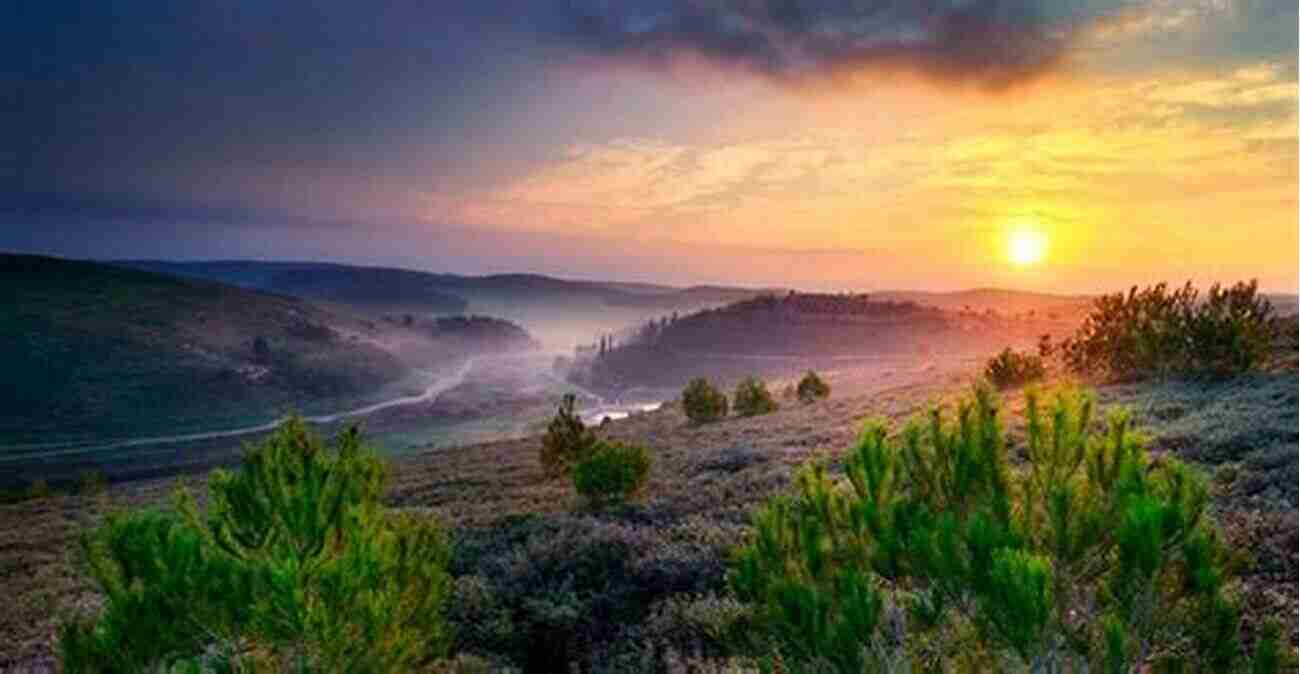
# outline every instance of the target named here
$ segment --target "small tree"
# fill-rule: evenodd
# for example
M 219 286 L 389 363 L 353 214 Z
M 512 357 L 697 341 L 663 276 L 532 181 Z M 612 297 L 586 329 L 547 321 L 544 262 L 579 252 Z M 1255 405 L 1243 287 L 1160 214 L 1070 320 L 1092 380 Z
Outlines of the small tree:
M 699 424 L 714 421 L 726 416 L 728 409 L 728 402 L 725 395 L 704 378 L 697 378 L 688 383 L 682 394 L 682 404 L 687 417 L 694 423 Z
M 65 672 L 169 671 L 173 664 L 192 671 L 279 671 L 381 674 L 426 668 L 445 653 L 450 638 L 441 612 L 449 589 L 449 545 L 443 530 L 425 516 L 390 514 L 381 504 L 385 467 L 362 446 L 355 428 L 342 432 L 331 452 L 297 418 L 286 422 L 262 445 L 249 451 L 237 472 L 215 471 L 210 479 L 206 514 L 187 491 L 178 491 L 176 511 L 145 510 L 113 514 L 104 525 L 82 537 L 82 548 L 89 573 L 105 599 L 97 615 L 63 623 L 58 640 Z
M 1022 385 L 1040 380 L 1045 376 L 1046 370 L 1041 356 L 1014 351 L 1007 348 L 987 362 L 984 372 L 986 378 L 999 389 L 1004 389 Z
M 587 456 L 596 440 L 594 433 L 588 429 L 575 411 L 576 397 L 572 394 L 565 394 L 555 416 L 551 420 L 543 437 L 539 457 L 540 461 L 547 476 L 553 478 L 568 474 L 574 465 Z
M 739 416 L 746 417 L 758 416 L 770 413 L 776 410 L 778 406 L 763 381 L 753 377 L 746 377 L 737 386 L 733 398 L 733 409 Z
M 644 446 L 599 440 L 592 447 L 590 454 L 574 467 L 574 482 L 577 492 L 594 504 L 601 505 L 629 498 L 640 491 L 648 479 L 652 461 L 649 451 Z
M 814 402 L 819 399 L 823 399 L 829 397 L 831 390 L 830 385 L 819 376 L 815 371 L 809 370 L 800 380 L 797 387 L 797 395 L 799 400 L 806 404 Z
M 1238 639 L 1240 612 L 1232 597 L 1229 558 L 1205 512 L 1208 499 L 1204 479 L 1175 459 L 1150 460 L 1123 413 L 1111 415 L 1107 434 L 1092 434 L 1093 399 L 1076 393 L 1060 393 L 1045 411 L 1037 394 L 1027 394 L 1023 469 L 1011 470 L 995 397 L 984 388 L 958 407 L 955 423 L 933 409 L 925 425 L 914 424 L 895 440 L 880 425 L 869 425 L 847 457 L 844 482 L 835 482 L 821 463 L 805 467 L 797 476 L 795 493 L 775 498 L 755 514 L 753 539 L 737 552 L 730 579 L 738 593 L 754 602 L 792 671 L 841 672 L 929 670 L 1138 673 L 1155 663 L 1189 672 L 1232 672 L 1245 665 Z M 1278 661 L 1275 640 L 1262 649 L 1269 667 Z

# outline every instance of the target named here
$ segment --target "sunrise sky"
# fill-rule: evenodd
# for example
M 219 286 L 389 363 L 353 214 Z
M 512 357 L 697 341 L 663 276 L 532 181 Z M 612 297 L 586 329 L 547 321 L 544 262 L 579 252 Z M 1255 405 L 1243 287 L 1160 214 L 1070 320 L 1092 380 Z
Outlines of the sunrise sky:
M 19 2 L 0 13 L 0 249 L 100 258 L 136 257 L 325 259 L 466 273 L 515 271 L 678 283 L 732 283 L 836 289 L 1008 287 L 1084 293 L 1155 281 L 1259 279 L 1268 290 L 1294 292 L 1297 285 L 1297 5 L 1296 0 L 816 0 L 811 2 L 692 0 L 505 0 L 369 3 Z

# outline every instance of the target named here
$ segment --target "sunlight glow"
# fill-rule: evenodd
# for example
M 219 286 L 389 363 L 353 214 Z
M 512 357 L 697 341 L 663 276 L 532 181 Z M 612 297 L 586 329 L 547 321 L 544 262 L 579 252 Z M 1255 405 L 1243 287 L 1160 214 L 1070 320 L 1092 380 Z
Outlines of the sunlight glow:
M 1031 230 L 1017 230 L 1010 234 L 1008 241 L 1008 257 L 1011 262 L 1017 265 L 1026 266 L 1040 262 L 1046 256 L 1047 244 L 1047 238 L 1042 232 Z

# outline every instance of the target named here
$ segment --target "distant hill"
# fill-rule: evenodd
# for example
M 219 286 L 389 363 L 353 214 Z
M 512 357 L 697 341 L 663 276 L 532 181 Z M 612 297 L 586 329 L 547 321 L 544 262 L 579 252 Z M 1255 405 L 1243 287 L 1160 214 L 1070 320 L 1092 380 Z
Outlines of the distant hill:
M 1091 295 L 1068 295 L 990 288 L 980 288 L 951 292 L 898 291 L 884 291 L 872 293 L 872 297 L 880 300 L 913 302 L 924 305 L 955 311 L 963 310 L 981 312 L 991 310 L 1006 314 L 1022 314 L 1032 311 L 1039 313 L 1078 314 L 1087 310 L 1095 296 Z M 1300 314 L 1300 298 L 1293 294 L 1264 294 L 1281 316 Z
M 879 299 L 879 294 L 863 295 L 788 293 L 780 295 L 766 295 L 679 317 L 652 321 L 633 333 L 608 336 L 596 345 L 580 348 L 572 360 L 558 363 L 573 381 L 612 392 L 637 387 L 675 387 L 696 376 L 709 376 L 728 381 L 750 374 L 771 375 L 794 373 L 809 367 L 838 367 L 850 363 L 879 362 L 923 364 L 934 359 L 984 355 L 1006 346 L 1028 347 L 1043 333 L 1063 334 L 1071 325 L 1065 318 L 945 309 L 916 302 Z
M 426 368 L 483 350 L 509 350 L 531 339 L 516 325 L 493 323 L 494 329 L 510 336 L 499 342 L 474 343 L 454 327 L 437 332 L 428 324 L 372 320 L 298 298 L 213 282 L 97 263 L 21 255 L 0 255 L 0 284 L 9 299 L 0 303 L 0 367 L 9 385 L 0 387 L 0 446 L 119 438 L 124 436 L 174 434 L 264 422 L 284 411 L 329 412 L 393 396 L 397 388 L 411 392 L 409 359 Z
M 568 308 L 576 304 L 661 310 L 691 310 L 710 305 L 722 304 L 755 296 L 760 290 L 715 286 L 674 287 L 655 284 L 570 280 L 535 274 L 504 274 L 473 276 L 425 272 L 403 269 L 308 262 L 221 261 L 180 262 L 147 260 L 114 261 L 117 265 L 180 276 L 202 278 L 308 298 L 347 304 L 370 313 L 460 313 L 470 310 L 480 311 L 475 304 L 494 308 L 542 304 Z
M 883 291 L 870 294 L 876 300 L 910 302 L 951 311 L 965 311 L 984 312 L 990 310 L 1005 314 L 1018 314 L 1030 312 L 1043 313 L 1047 312 L 1076 313 L 1086 309 L 1094 297 L 1086 295 L 1064 295 L 992 288 L 978 288 L 951 292 L 899 291 Z
M 400 269 L 356 267 L 341 265 L 313 263 L 239 261 L 176 262 L 146 260 L 117 262 L 122 266 L 183 277 L 207 279 L 244 287 L 275 292 L 304 298 L 344 304 L 369 313 L 462 313 L 469 304 L 463 298 L 443 292 L 441 279 L 434 275 Z

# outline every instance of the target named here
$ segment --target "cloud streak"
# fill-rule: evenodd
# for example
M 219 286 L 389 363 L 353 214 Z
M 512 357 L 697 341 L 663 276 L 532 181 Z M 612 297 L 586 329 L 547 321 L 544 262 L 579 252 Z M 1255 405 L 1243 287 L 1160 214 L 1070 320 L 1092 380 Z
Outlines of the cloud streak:
M 1075 38 L 1084 31 L 1134 7 L 1132 0 L 1067 0 L 1059 3 L 1034 0 L 765 0 L 634 0 L 626 3 L 603 0 L 572 0 L 542 23 L 552 39 L 600 58 L 617 59 L 654 67 L 671 65 L 677 58 L 688 57 L 789 82 L 875 70 L 909 70 L 944 81 L 1001 87 L 1031 78 L 1059 64 Z

